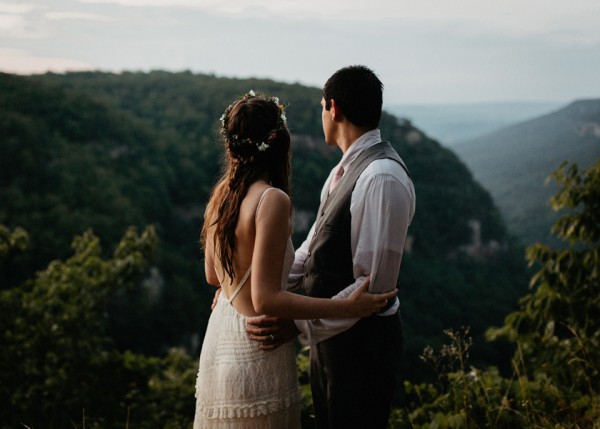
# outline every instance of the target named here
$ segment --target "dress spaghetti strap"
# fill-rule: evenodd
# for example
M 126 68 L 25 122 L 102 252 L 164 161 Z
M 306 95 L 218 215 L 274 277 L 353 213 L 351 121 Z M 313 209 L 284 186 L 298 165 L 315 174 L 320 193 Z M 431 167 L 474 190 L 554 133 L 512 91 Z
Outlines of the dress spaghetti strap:
M 230 298 L 226 298 L 230 305 L 231 304 L 242 288 L 246 282 L 248 278 L 251 273 L 251 265 L 242 278 L 240 282 L 232 294 Z M 264 198 L 268 191 L 276 188 L 270 188 L 265 189 L 261 195 L 255 213 L 255 218 L 258 213 Z
M 227 300 L 231 305 L 235 298 L 241 290 L 248 278 L 251 272 L 251 266 L 250 266 L 243 277 L 238 285 L 232 294 L 232 296 Z
M 272 187 L 268 188 L 262 193 L 257 206 L 255 213 L 255 219 L 257 215 L 262 204 L 264 198 L 267 193 L 272 190 L 277 189 L 275 188 Z

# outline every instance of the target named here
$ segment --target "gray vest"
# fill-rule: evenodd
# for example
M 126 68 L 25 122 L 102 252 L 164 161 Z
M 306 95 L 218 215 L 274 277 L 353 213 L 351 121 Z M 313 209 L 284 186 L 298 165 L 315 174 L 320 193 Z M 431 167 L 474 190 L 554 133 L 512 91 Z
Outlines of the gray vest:
M 314 235 L 311 241 L 305 265 L 304 289 L 309 296 L 315 297 L 330 298 L 355 281 L 353 273 L 353 267 L 351 247 L 351 215 L 350 208 L 352 193 L 359 177 L 367 166 L 375 160 L 388 158 L 397 162 L 409 173 L 404 163 L 389 143 L 384 141 L 369 147 L 356 158 L 349 169 L 343 176 L 333 191 L 321 203 L 317 216 Z

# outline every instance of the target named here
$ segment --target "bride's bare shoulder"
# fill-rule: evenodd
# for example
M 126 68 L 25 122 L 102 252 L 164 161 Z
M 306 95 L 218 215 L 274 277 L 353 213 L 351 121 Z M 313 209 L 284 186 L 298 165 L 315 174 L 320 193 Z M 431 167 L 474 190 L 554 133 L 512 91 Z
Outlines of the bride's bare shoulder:
M 257 215 L 274 211 L 281 211 L 284 213 L 288 213 L 291 206 L 291 201 L 289 196 L 283 191 L 277 188 L 270 187 L 262 192 L 257 205 L 256 211 Z

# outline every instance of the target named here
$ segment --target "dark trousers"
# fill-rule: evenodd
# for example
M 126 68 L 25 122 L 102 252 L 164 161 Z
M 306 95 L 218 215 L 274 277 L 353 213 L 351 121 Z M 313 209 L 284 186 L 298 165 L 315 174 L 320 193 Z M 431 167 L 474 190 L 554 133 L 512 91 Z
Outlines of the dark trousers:
M 310 376 L 317 429 L 386 429 L 392 401 L 397 383 L 398 368 L 403 345 L 402 323 L 399 314 L 389 316 L 374 316 L 362 319 L 350 329 L 329 339 L 319 343 L 311 348 L 311 361 Z

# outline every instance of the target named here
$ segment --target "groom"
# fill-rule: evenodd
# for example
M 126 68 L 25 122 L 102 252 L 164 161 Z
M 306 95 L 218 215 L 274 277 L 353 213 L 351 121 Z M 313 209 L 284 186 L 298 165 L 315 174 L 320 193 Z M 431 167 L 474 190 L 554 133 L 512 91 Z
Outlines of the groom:
M 382 83 L 371 70 L 363 66 L 351 66 L 339 70 L 330 77 L 323 88 L 322 121 L 326 144 L 339 147 L 343 154 L 340 162 L 331 172 L 322 190 L 319 212 L 306 240 L 297 251 L 289 279 L 290 285 L 300 284 L 310 297 L 347 297 L 365 278 L 370 277 L 370 291 L 376 294 L 396 288 L 407 230 L 415 211 L 415 191 L 406 166 L 388 142 L 382 141 L 378 127 L 382 108 Z M 360 319 L 332 319 L 285 321 L 273 318 L 259 319 L 247 329 L 252 338 L 263 343 L 261 349 L 272 349 L 300 333 L 302 341 L 311 346 L 311 360 L 310 375 L 317 429 L 365 428 L 386 429 L 396 383 L 396 379 L 403 342 L 398 300 L 394 299 L 387 307 L 371 317 Z

